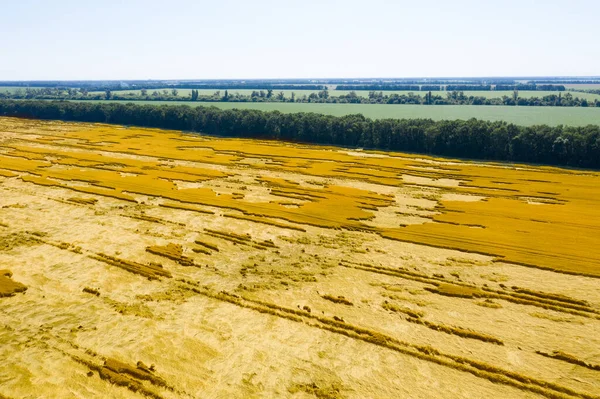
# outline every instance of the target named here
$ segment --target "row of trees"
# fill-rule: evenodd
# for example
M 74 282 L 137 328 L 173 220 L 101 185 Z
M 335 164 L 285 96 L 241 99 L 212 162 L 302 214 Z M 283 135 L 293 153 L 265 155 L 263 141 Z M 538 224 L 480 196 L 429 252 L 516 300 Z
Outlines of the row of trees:
M 593 94 L 600 95 L 600 89 L 575 89 L 574 92 L 580 92 Z
M 536 85 L 537 84 L 545 84 L 543 83 L 552 84 L 600 84 L 600 80 L 598 79 L 584 80 L 586 79 L 565 79 L 555 78 L 557 79 L 549 80 L 535 80 Z
M 422 85 L 405 85 L 383 84 L 344 85 L 337 85 L 335 90 L 358 90 L 381 91 L 471 91 L 508 91 L 516 90 L 539 91 L 566 91 L 565 85 L 553 85 L 549 84 L 539 85 L 534 83 L 530 84 L 509 84 L 501 83 L 496 85 L 486 84 L 459 84 L 437 85 L 426 84 Z
M 392 150 L 467 158 L 539 163 L 600 169 L 600 127 L 596 125 L 581 127 L 560 126 L 552 127 L 544 125 L 525 127 L 498 121 L 492 122 L 473 119 L 468 120 L 438 121 L 427 119 L 391 119 L 371 120 L 359 114 L 339 117 L 310 113 L 284 114 L 278 111 L 266 112 L 255 110 L 222 110 L 215 107 L 206 107 L 137 105 L 133 104 L 50 101 L 22 101 L 0 100 L 0 115 L 33 118 L 122 124 L 191 131 L 226 136 L 245 137 Z
M 338 85 L 354 86 L 359 85 L 396 86 L 401 85 L 440 85 L 457 84 L 480 85 L 485 85 L 490 84 L 494 85 L 499 84 L 519 84 L 515 79 L 507 78 L 429 78 L 422 78 L 418 79 L 410 78 L 398 78 L 396 79 L 319 79 L 319 83 L 331 85 L 335 84 Z
M 574 96 L 568 92 L 564 95 L 560 91 L 558 95 L 554 94 L 541 97 L 520 97 L 518 91 L 514 90 L 511 96 L 504 95 L 498 98 L 487 98 L 479 96 L 467 96 L 462 92 L 455 91 L 447 93 L 447 98 L 443 99 L 439 96 L 434 96 L 431 103 L 434 104 L 474 105 L 486 105 L 527 106 L 555 106 L 578 107 L 600 107 L 600 100 L 597 99 L 588 101 L 587 99 Z
M 189 95 L 180 96 L 178 89 L 148 91 L 144 89 L 138 92 L 124 92 L 107 90 L 102 93 L 89 93 L 83 89 L 58 89 L 45 88 L 41 89 L 31 89 L 0 93 L 0 98 L 13 99 L 51 99 L 78 100 L 175 101 L 230 102 L 281 102 L 326 103 L 377 104 L 413 104 L 436 105 L 481 105 L 532 106 L 553 106 L 600 107 L 600 100 L 589 101 L 584 98 L 575 97 L 570 93 L 527 98 L 519 97 L 518 91 L 514 91 L 511 96 L 488 98 L 481 96 L 467 96 L 461 91 L 448 91 L 443 93 L 430 91 L 422 95 L 413 93 L 403 94 L 387 94 L 382 91 L 377 92 L 373 91 L 369 92 L 368 96 L 358 95 L 354 90 L 347 94 L 332 96 L 328 90 L 323 90 L 306 95 L 296 96 L 293 92 L 288 96 L 282 91 L 276 93 L 272 89 L 262 90 L 254 90 L 249 94 L 245 94 L 216 91 L 210 94 L 201 94 L 198 90 L 192 89 Z
M 321 90 L 325 88 L 325 84 L 315 84 L 308 80 L 280 80 L 276 81 L 268 80 L 236 81 L 237 80 L 204 81 L 203 80 L 195 81 L 151 80 L 145 81 L 132 80 L 128 81 L 0 81 L 0 86 L 4 86 L 26 88 L 71 88 L 75 89 L 84 88 L 89 91 L 100 91 L 109 90 L 113 91 L 126 90 L 138 90 L 142 89 L 151 90 L 155 90 L 164 88 L 173 89 L 262 89 L 270 88 L 276 90 L 292 90 L 296 89 L 313 90 Z
M 503 91 L 508 90 L 537 91 L 565 91 L 566 89 L 564 85 L 556 85 L 546 84 L 542 85 L 532 83 L 532 84 L 503 85 L 496 85 L 495 90 L 499 90 Z
M 270 79 L 239 80 L 233 79 L 207 80 L 113 80 L 103 81 L 93 80 L 89 81 L 83 80 L 51 81 L 0 81 L 0 86 L 35 87 L 54 87 L 85 88 L 89 91 L 102 91 L 108 89 L 114 91 L 132 89 L 143 89 L 152 90 L 164 88 L 189 89 L 218 89 L 222 90 L 241 89 L 263 89 L 270 88 L 274 90 L 322 90 L 327 85 L 377 85 L 381 86 L 416 85 L 436 85 L 459 84 L 479 85 L 492 84 L 518 84 L 514 79 L 500 78 L 474 78 L 424 79 L 400 78 L 398 79 Z M 576 82 L 575 83 L 591 83 L 590 82 Z
M 367 84 L 359 85 L 355 84 L 349 85 L 342 84 L 336 86 L 336 90 L 343 90 L 348 91 L 348 90 L 381 91 L 421 91 L 421 85 L 415 85 L 401 84 L 403 85 L 393 84 L 384 85 L 382 84 Z

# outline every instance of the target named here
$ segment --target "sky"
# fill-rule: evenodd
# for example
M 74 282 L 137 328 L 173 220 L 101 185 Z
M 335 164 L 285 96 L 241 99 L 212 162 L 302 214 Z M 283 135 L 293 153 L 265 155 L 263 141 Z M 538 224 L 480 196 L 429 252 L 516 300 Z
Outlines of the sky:
M 600 3 L 596 0 L 500 0 L 496 1 L 478 0 L 343 0 L 211 0 L 104 0 L 98 1 L 76 0 L 0 0 L 0 80 L 116 80 L 139 79 L 250 79 L 273 78 L 438 77 L 535 76 L 600 76 L 600 46 L 596 20 L 600 14 Z

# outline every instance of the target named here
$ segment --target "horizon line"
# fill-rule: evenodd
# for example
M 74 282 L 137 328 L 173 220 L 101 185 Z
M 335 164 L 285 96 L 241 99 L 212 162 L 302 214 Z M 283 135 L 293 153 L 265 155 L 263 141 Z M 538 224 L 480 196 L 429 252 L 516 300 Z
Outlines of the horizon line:
M 425 77 L 421 76 L 409 77 L 321 77 L 298 78 L 300 77 L 280 78 L 161 78 L 154 78 L 142 79 L 138 78 L 130 79 L 50 79 L 6 80 L 0 79 L 0 83 L 9 83 L 48 82 L 118 82 L 124 81 L 137 82 L 150 82 L 155 81 L 159 82 L 168 81 L 191 82 L 196 81 L 286 81 L 303 80 L 301 81 L 313 80 L 317 81 L 322 80 L 404 80 L 412 79 L 415 80 L 436 80 L 481 79 L 529 79 L 531 80 L 549 78 L 554 79 L 572 79 L 576 80 L 591 79 L 596 79 L 600 80 L 600 75 L 545 75 L 531 76 L 507 75 L 505 76 L 500 75 L 496 76 L 433 76 Z

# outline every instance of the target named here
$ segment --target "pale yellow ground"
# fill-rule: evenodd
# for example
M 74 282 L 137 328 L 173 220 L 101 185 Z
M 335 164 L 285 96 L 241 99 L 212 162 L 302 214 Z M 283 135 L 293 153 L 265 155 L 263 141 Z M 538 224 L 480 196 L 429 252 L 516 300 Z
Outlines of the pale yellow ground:
M 596 173 L 545 168 L 523 168 L 411 158 L 407 155 L 340 151 L 336 149 L 277 144 L 191 137 L 157 131 L 0 118 L 0 268 L 12 271 L 11 279 L 28 287 L 26 292 L 0 298 L 0 395 L 12 398 L 139 397 L 182 398 L 469 398 L 600 397 L 600 283 L 596 243 L 600 246 L 596 213 L 567 221 L 567 216 L 597 208 Z M 534 252 L 497 245 L 481 251 L 490 236 L 508 244 L 511 230 L 535 239 L 557 238 L 546 225 L 586 232 L 579 240 L 582 259 L 556 273 L 557 264 L 535 255 L 548 246 L 523 244 Z M 136 381 L 144 388 L 136 392 L 100 377 L 99 370 L 107 359 L 116 359 L 135 368 L 138 361 L 155 366 L 154 374 L 166 381 L 167 387 Z M 98 253 L 144 265 L 160 263 L 172 276 L 152 280 L 97 259 Z M 184 266 L 171 259 L 147 252 L 146 247 L 180 244 L 195 266 Z M 165 153 L 167 146 L 144 146 L 143 140 L 157 140 L 172 134 L 186 146 L 201 145 L 209 149 Z M 133 147 L 119 148 L 106 134 L 128 136 L 145 133 Z M 489 297 L 443 296 L 445 286 L 488 293 Z M 518 179 L 543 180 L 519 172 L 555 177 L 554 191 Z M 471 229 L 479 244 L 468 248 L 460 241 L 462 229 Z M 495 339 L 498 343 L 444 332 L 446 328 Z M 571 355 L 579 364 L 535 353 L 552 354 L 555 350 Z M 494 196 L 502 183 L 518 186 L 518 192 Z M 557 243 L 555 257 L 568 260 L 574 254 Z M 203 248 L 196 240 L 218 247 L 219 251 L 193 252 Z M 342 297 L 353 305 L 330 302 L 323 296 Z M 431 242 L 418 234 L 445 233 Z M 476 372 L 475 364 L 489 366 L 487 374 Z M 509 262 L 526 258 L 526 266 Z M 99 296 L 83 291 L 84 287 L 98 291 Z M 221 234 L 251 235 L 241 239 Z M 503 200 L 514 206 L 502 211 Z M 72 200 L 98 200 L 86 204 Z

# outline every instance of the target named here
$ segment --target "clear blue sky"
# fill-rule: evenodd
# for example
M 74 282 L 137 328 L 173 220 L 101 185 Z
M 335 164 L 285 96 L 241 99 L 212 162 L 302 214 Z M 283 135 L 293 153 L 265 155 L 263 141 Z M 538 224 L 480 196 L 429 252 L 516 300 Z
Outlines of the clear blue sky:
M 0 0 L 0 80 L 153 79 L 364 77 L 502 76 L 600 75 L 600 47 L 598 25 L 600 2 L 596 0 L 504 0 L 498 1 L 476 0 L 362 0 L 226 0 L 212 1 L 190 0 L 53 0 Z

